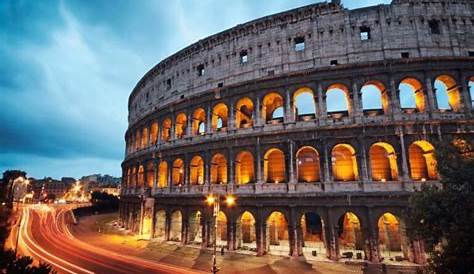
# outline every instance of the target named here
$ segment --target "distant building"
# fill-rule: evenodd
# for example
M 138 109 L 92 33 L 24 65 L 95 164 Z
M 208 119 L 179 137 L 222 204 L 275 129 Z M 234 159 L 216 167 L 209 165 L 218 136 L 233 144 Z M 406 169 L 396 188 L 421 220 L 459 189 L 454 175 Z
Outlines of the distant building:
M 33 188 L 34 194 L 33 199 L 38 200 L 44 199 L 49 195 L 54 195 L 56 199 L 63 198 L 64 194 L 68 191 L 70 185 L 62 181 L 57 180 L 50 177 L 45 177 L 44 179 L 36 180 L 32 181 Z

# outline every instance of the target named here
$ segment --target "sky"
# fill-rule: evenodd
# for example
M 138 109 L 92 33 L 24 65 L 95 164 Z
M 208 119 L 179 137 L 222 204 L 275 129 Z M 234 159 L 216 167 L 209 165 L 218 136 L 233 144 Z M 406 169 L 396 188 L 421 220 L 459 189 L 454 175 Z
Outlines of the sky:
M 82 176 L 97 173 L 120 176 L 125 147 L 124 136 L 127 126 L 127 109 L 128 97 L 138 80 L 159 61 L 190 44 L 208 36 L 247 21 L 316 2 L 307 0 L 224 0 L 196 0 L 150 1 L 96 0 L 92 1 L 70 0 L 59 1 L 45 0 L 2 0 L 0 4 L 0 119 L 0 172 L 9 169 L 22 169 L 35 178 L 50 176 L 56 178 L 67 176 L 78 178 Z M 391 2 L 389 0 L 342 0 L 343 5 L 347 8 L 355 8 Z

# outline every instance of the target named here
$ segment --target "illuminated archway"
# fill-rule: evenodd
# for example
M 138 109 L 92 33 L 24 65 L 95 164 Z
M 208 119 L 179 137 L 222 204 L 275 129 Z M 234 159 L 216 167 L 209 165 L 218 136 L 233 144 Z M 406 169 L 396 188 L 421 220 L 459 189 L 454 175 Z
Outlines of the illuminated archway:
M 161 140 L 164 141 L 169 141 L 170 137 L 170 132 L 172 124 L 171 119 L 169 118 L 167 118 L 163 121 L 162 126 L 162 132 Z
M 392 260 L 397 256 L 405 257 L 402 251 L 402 238 L 399 219 L 394 215 L 387 212 L 380 217 L 378 221 L 378 240 L 379 250 L 383 258 L 392 258 Z
M 326 256 L 326 249 L 324 229 L 324 223 L 321 217 L 317 214 L 313 212 L 309 212 L 302 215 L 300 222 L 302 232 L 303 248 L 303 254 L 307 257 L 314 257 L 314 251 L 316 251 L 316 256 L 323 258 L 327 257 Z
M 193 157 L 190 163 L 190 181 L 191 185 L 200 185 L 204 184 L 204 162 L 202 158 L 202 157 L 197 155 Z
M 148 132 L 148 128 L 146 127 L 144 127 L 142 131 L 142 135 L 141 146 L 142 148 L 146 148 L 148 145 L 148 139 L 149 135 Z
M 362 234 L 361 228 L 361 224 L 359 218 L 355 214 L 351 212 L 347 212 L 339 218 L 338 225 L 338 242 L 340 255 L 344 258 L 354 258 L 363 259 L 364 247 L 364 240 Z
M 256 225 L 255 227 L 256 222 L 254 217 L 249 211 L 245 211 L 241 216 L 237 224 L 237 235 L 236 239 L 237 243 L 237 248 L 244 250 L 252 250 L 256 251 Z
M 180 211 L 178 210 L 176 211 L 174 211 L 171 216 L 170 231 L 170 239 L 168 240 L 173 241 L 179 242 L 181 241 L 182 231 L 182 215 Z
M 471 107 L 473 107 L 474 109 L 474 75 L 472 78 L 471 76 L 468 82 L 468 84 L 470 99 Z
M 228 110 L 227 105 L 223 103 L 220 103 L 213 107 L 211 123 L 212 123 L 212 129 L 215 131 L 225 130 L 227 128 L 228 122 Z
M 239 128 L 248 128 L 253 126 L 253 117 L 254 105 L 251 99 L 247 97 L 244 97 L 239 100 L 236 105 L 236 112 L 235 116 L 236 122 L 236 127 Z
M 303 146 L 305 147 L 300 148 L 296 154 L 297 160 L 297 170 L 298 182 L 316 182 L 320 181 L 320 170 L 319 155 L 316 149 L 312 147 L 308 146 Z
M 217 237 L 216 242 L 218 246 L 227 246 L 227 217 L 224 212 L 220 211 L 219 212 L 217 218 Z
M 437 173 L 437 165 L 434 152 L 434 148 L 428 141 L 414 141 L 409 147 L 409 161 L 411 174 L 411 178 L 418 181 L 419 180 L 423 181 L 428 180 L 435 180 L 438 178 Z
M 237 184 L 246 184 L 252 182 L 254 182 L 254 159 L 252 154 L 248 151 L 242 151 L 237 154 L 237 155 L 235 159 L 235 179 Z
M 350 145 L 346 144 L 339 144 L 334 146 L 332 150 L 332 167 L 333 177 L 335 181 L 354 181 L 358 179 L 358 170 L 356 156 L 354 148 Z
M 158 188 L 165 188 L 168 184 L 167 185 L 168 177 L 168 165 L 166 161 L 161 161 L 158 168 L 158 180 L 157 185 L 158 183 Z
M 183 185 L 184 183 L 185 172 L 184 167 L 184 162 L 182 159 L 178 158 L 173 162 L 172 173 L 172 179 L 173 185 Z
M 145 178 L 144 180 L 145 175 L 144 173 L 144 169 L 143 165 L 140 165 L 138 171 L 138 180 L 137 185 L 138 187 L 142 187 L 144 186 L 144 182 Z
M 159 126 L 157 121 L 154 121 L 151 126 L 150 134 L 151 136 L 151 143 L 152 145 L 156 145 L 158 141 L 158 138 Z
M 201 212 L 198 210 L 199 211 L 192 212 L 189 216 L 188 223 L 189 227 L 187 235 L 188 237 L 188 242 L 191 244 L 198 244 L 202 243 L 202 219 L 201 221 L 202 216 Z
M 224 155 L 217 153 L 212 157 L 211 164 L 211 184 L 226 184 L 227 182 L 227 161 Z
M 146 179 L 147 187 L 152 188 L 154 183 L 154 167 L 152 162 L 151 162 L 147 164 L 146 175 Z
M 456 82 L 451 76 L 445 75 L 440 75 L 435 79 L 434 84 L 435 92 L 437 103 L 438 109 L 443 110 L 448 110 L 459 111 L 461 107 L 461 95 L 458 86 Z
M 279 94 L 275 92 L 271 92 L 266 95 L 263 99 L 262 104 L 262 117 L 265 122 L 269 122 L 273 120 L 276 121 L 282 121 L 284 113 L 283 112 L 284 101 L 282 96 Z
M 314 99 L 314 93 L 312 89 L 306 87 L 302 87 L 295 91 L 293 95 L 293 110 L 295 114 L 295 118 L 299 120 L 305 120 L 314 118 L 316 114 L 316 107 Z
M 132 177 L 131 179 L 132 173 L 132 169 L 130 168 L 127 169 L 126 182 L 126 186 L 128 187 L 132 187 Z
M 399 91 L 400 105 L 402 110 L 409 111 L 410 109 L 414 109 L 419 112 L 425 112 L 425 97 L 422 84 L 418 80 L 414 78 L 409 77 L 402 80 L 399 85 Z
M 268 183 L 277 183 L 286 182 L 285 156 L 283 152 L 279 149 L 273 148 L 266 151 L 264 158 L 264 181 Z
M 199 108 L 195 110 L 193 114 L 192 127 L 192 134 L 195 135 L 200 135 L 205 134 L 205 130 L 206 116 L 205 110 L 203 108 Z
M 383 111 L 384 114 L 388 112 L 389 101 L 388 94 L 385 87 L 381 82 L 377 81 L 369 81 L 363 85 L 361 89 L 362 99 L 362 104 L 363 110 L 369 113 L 376 111 Z
M 179 139 L 183 138 L 186 132 L 187 118 L 185 113 L 181 113 L 176 116 L 175 131 L 175 136 L 178 140 Z
M 137 187 L 137 179 L 136 181 L 137 170 L 135 166 L 132 170 L 131 175 L 131 180 L 130 180 L 132 188 L 133 187 Z
M 279 255 L 289 255 L 289 246 L 288 223 L 283 213 L 274 210 L 266 220 L 266 241 L 267 251 L 272 254 Z
M 160 210 L 156 212 L 155 217 L 155 229 L 154 236 L 159 239 L 164 240 L 166 235 L 166 213 L 164 210 Z
M 372 180 L 377 181 L 393 181 L 398 180 L 398 172 L 396 155 L 395 151 L 391 145 L 387 143 L 382 142 L 378 142 L 373 144 L 370 148 L 369 152 L 371 172 L 372 176 Z
M 351 111 L 349 96 L 349 90 L 345 85 L 341 84 L 334 84 L 329 86 L 326 92 L 326 105 L 328 114 L 335 113 L 343 113 L 347 112 L 348 114 L 352 112 Z

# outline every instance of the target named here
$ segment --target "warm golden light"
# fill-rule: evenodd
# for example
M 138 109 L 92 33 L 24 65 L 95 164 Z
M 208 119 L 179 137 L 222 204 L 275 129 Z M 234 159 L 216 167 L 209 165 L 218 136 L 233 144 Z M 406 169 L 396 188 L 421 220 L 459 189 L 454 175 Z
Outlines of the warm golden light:
M 208 197 L 207 195 L 206 202 L 208 205 L 213 205 L 215 202 L 215 197 L 213 195 L 209 195 Z
M 226 204 L 229 206 L 233 206 L 235 203 L 235 197 L 231 195 L 228 195 L 226 198 Z

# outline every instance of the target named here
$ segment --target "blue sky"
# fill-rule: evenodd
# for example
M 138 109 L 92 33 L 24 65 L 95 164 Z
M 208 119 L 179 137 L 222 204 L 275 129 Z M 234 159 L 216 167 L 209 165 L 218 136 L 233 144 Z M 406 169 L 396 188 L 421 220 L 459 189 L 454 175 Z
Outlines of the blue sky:
M 106 173 L 117 176 L 121 175 L 120 165 L 124 155 L 124 135 L 127 125 L 127 99 L 132 89 L 141 76 L 162 59 L 189 44 L 207 36 L 252 19 L 315 2 L 307 0 L 264 0 L 258 1 L 246 0 L 222 1 L 198 0 L 180 1 L 126 1 L 118 0 L 70 1 L 0 0 L 0 61 L 0 127 L 0 171 L 8 169 L 23 169 L 36 178 L 70 176 L 77 177 L 93 173 Z M 389 0 L 373 0 L 359 1 L 347 0 L 342 2 L 348 9 L 390 2 Z

